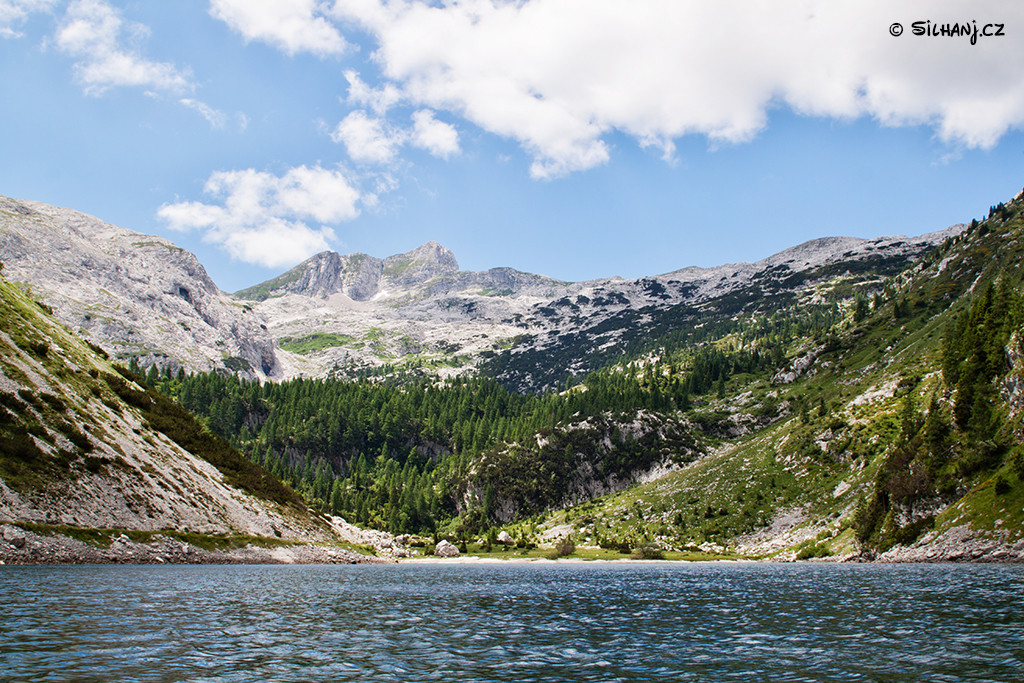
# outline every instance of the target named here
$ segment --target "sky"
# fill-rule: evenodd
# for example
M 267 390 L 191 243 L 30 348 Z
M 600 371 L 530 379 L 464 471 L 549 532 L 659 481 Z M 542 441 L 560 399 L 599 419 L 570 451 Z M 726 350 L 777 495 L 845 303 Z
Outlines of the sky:
M 465 270 L 506 266 L 572 281 L 614 276 L 634 277 L 761 258 L 819 236 L 917 235 L 986 216 L 990 206 L 1014 196 L 1024 184 L 1024 4 L 1016 0 L 484 0 L 0 0 L 0 194 L 72 208 L 136 231 L 164 236 L 196 254 L 220 288 L 230 292 L 267 280 L 323 249 L 385 257 L 434 239 L 452 250 Z

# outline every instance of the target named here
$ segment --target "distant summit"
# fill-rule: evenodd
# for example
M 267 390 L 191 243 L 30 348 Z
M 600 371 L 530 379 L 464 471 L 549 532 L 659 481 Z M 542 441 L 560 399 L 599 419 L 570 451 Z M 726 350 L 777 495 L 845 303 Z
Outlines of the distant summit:
M 384 259 L 384 274 L 387 284 L 402 287 L 413 286 L 424 283 L 436 277 L 455 274 L 460 270 L 457 261 L 452 252 L 435 241 L 430 241 L 409 252 Z
M 460 269 L 453 253 L 435 241 L 430 241 L 408 252 L 380 259 L 361 253 L 343 255 L 330 251 L 318 253 L 282 275 L 236 293 L 237 297 L 259 301 L 275 296 L 291 293 L 314 297 L 324 297 L 340 293 L 356 301 L 367 301 L 382 291 L 394 288 L 404 289 L 417 286 L 437 277 L 456 274 Z

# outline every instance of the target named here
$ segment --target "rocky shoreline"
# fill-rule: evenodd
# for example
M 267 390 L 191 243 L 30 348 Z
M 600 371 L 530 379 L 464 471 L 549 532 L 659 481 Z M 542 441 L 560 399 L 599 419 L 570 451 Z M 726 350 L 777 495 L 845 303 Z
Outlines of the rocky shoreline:
M 165 536 L 156 535 L 148 542 L 137 542 L 122 534 L 114 538 L 108 547 L 104 548 L 59 534 L 40 534 L 11 525 L 0 526 L 0 565 L 74 564 L 372 564 L 395 563 L 393 558 L 368 556 L 344 548 L 315 544 L 304 544 L 263 547 L 251 545 L 233 549 L 217 550 L 204 549 L 183 541 Z
M 231 549 L 209 550 L 169 536 L 156 535 L 146 542 L 135 541 L 123 534 L 113 537 L 108 547 L 102 547 L 57 533 L 40 534 L 11 524 L 0 525 L 0 565 L 87 564 L 316 564 L 325 565 L 352 564 L 394 564 L 400 561 L 450 563 L 465 563 L 483 560 L 474 556 L 414 556 L 387 534 L 378 532 L 383 538 L 372 544 L 378 556 L 366 555 L 341 547 L 312 543 L 265 547 L 251 544 Z M 884 553 L 867 552 L 805 560 L 814 563 L 1024 563 L 1024 540 L 1010 546 L 990 538 L 976 537 L 968 529 L 960 529 L 930 542 L 908 547 L 899 546 Z M 794 557 L 777 557 L 772 559 L 743 561 L 795 562 Z M 584 562 L 583 558 L 562 558 L 566 562 Z M 543 561 L 536 558 L 522 558 L 521 561 Z M 515 559 L 496 559 L 492 562 L 509 562 Z

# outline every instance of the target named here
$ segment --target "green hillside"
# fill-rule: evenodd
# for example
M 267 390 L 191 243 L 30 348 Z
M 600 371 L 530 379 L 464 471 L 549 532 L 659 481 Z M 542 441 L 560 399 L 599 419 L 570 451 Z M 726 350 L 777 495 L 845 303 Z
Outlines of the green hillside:
M 170 398 L 147 387 L 143 379 L 110 363 L 105 353 L 62 328 L 45 305 L 34 302 L 29 292 L 0 276 L 0 481 L 2 485 L 0 521 L 63 529 L 62 533 L 100 528 L 179 534 L 247 537 L 265 536 L 307 540 L 331 537 L 327 525 L 312 514 L 299 496 L 264 469 L 244 457 Z
M 992 207 L 990 215 L 902 271 L 831 270 L 778 306 L 760 306 L 755 297 L 731 308 L 660 321 L 656 336 L 635 337 L 634 351 L 582 380 L 543 394 L 516 394 L 485 378 L 445 381 L 395 375 L 351 381 L 325 379 L 259 384 L 217 374 L 171 377 L 151 369 L 148 381 L 199 414 L 246 455 L 287 481 L 317 508 L 396 533 L 447 534 L 468 538 L 511 528 L 525 544 L 570 533 L 579 544 L 631 550 L 639 546 L 763 556 L 833 556 L 880 553 L 969 527 L 1003 548 L 1022 536 L 1021 353 L 1022 201 Z M 671 473 L 649 484 L 635 482 L 654 467 Z

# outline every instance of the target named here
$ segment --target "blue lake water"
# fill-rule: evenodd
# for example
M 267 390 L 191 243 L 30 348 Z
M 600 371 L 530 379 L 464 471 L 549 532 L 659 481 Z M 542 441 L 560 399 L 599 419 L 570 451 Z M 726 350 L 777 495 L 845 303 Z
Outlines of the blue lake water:
M 567 565 L 535 564 L 343 566 L 75 566 L 0 567 L 0 680 L 150 681 L 690 681 L 895 681 L 1024 680 L 1024 566 L 986 565 L 836 565 L 583 563 Z

